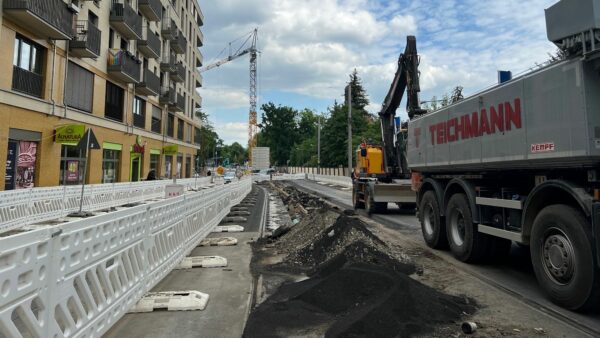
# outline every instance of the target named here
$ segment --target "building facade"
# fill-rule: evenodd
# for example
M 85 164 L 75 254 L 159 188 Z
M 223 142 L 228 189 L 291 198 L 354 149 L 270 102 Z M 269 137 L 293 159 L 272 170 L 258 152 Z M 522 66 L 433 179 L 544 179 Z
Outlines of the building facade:
M 201 28 L 204 19 L 197 0 L 3 0 L 0 12 L 0 148 L 0 172 L 5 172 L 5 181 L 0 190 L 87 183 L 105 183 L 144 180 L 152 169 L 158 177 L 191 177 L 194 172 L 196 153 L 199 148 L 199 122 L 194 113 L 202 104 L 196 89 L 203 84 L 198 68 L 202 65 L 202 55 L 199 50 L 203 43 Z M 92 130 L 99 144 L 86 155 L 84 148 L 76 146 L 86 130 Z M 88 165 L 85 177 L 84 165 Z

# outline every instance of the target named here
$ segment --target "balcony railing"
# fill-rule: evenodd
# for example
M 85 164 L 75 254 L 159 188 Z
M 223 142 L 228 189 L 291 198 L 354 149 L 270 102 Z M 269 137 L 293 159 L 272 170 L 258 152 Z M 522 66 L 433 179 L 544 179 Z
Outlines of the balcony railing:
M 160 0 L 138 0 L 138 7 L 139 9 L 149 21 L 160 21 L 162 12 L 162 5 Z
M 203 46 L 204 36 L 201 30 L 200 29 L 198 38 L 199 42 L 198 40 L 198 46 L 196 47 L 200 47 Z
M 177 62 L 174 66 L 169 74 L 171 79 L 172 80 L 176 82 L 184 82 L 186 78 L 186 71 L 184 66 L 182 62 Z
M 178 54 L 182 54 L 186 52 L 187 46 L 187 41 L 180 30 L 178 33 L 176 37 L 171 41 L 170 46 L 173 51 Z
M 30 95 L 42 98 L 43 80 L 43 76 L 16 66 L 13 66 L 13 70 L 12 89 L 16 91 L 22 92 Z
M 196 66 L 197 68 L 202 67 L 203 63 L 203 55 L 198 49 L 197 57 Z
M 61 0 L 3 0 L 3 6 L 4 14 L 24 26 L 38 37 L 43 39 L 70 40 L 74 34 L 72 25 L 74 13 L 68 9 L 66 3 Z
M 122 50 L 115 53 L 111 50 L 109 50 L 108 65 L 108 73 L 118 79 L 126 83 L 135 83 L 137 84 L 140 80 L 140 72 L 141 74 L 140 66 L 141 62 L 128 52 Z
M 170 40 L 172 40 L 176 38 L 178 29 L 174 21 L 169 19 L 164 19 L 162 22 L 162 27 L 161 32 L 163 39 Z
M 159 37 L 147 27 L 144 27 L 143 38 L 137 42 L 137 46 L 139 51 L 149 58 L 158 58 L 161 53 L 161 42 Z
M 133 125 L 139 128 L 145 129 L 145 114 L 133 114 Z
M 202 11 L 200 10 L 198 10 L 197 15 L 197 22 L 198 26 L 203 26 L 204 22 L 204 16 Z
M 101 31 L 91 22 L 83 20 L 76 22 L 75 29 L 76 29 L 74 39 L 69 43 L 70 53 L 73 55 L 82 58 L 95 58 L 100 56 Z
M 162 87 L 159 99 L 160 104 L 167 105 L 174 105 L 176 101 L 176 93 L 174 89 L 167 87 Z
M 144 69 L 143 78 L 140 83 L 136 85 L 136 92 L 142 95 L 151 96 L 157 96 L 160 92 L 160 78 L 156 75 L 149 69 Z
M 175 54 L 171 54 L 170 55 L 168 51 L 163 51 L 163 56 L 160 65 L 161 71 L 166 72 L 171 72 L 176 71 L 176 58 Z
M 130 5 L 125 2 L 113 2 L 110 14 L 110 22 L 121 35 L 128 39 L 134 40 L 138 40 L 142 38 L 142 19 Z

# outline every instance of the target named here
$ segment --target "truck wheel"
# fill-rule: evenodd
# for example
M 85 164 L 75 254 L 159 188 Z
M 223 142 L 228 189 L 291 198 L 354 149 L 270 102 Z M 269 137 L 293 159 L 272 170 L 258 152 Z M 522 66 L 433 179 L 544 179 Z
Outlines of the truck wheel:
M 359 192 L 355 189 L 353 189 L 352 200 L 353 205 L 354 209 L 359 209 L 364 208 L 364 202 L 360 200 L 360 196 Z
M 531 255 L 534 271 L 539 284 L 551 299 L 551 300 L 559 305 L 572 310 L 586 310 L 600 304 L 600 271 L 596 264 L 592 248 L 591 226 L 580 212 L 567 205 L 554 205 L 544 208 L 535 218 L 531 234 Z
M 368 188 L 365 191 L 364 198 L 365 204 L 365 208 L 368 214 L 370 215 L 376 211 L 376 206 L 374 201 Z
M 383 212 L 387 211 L 388 207 L 388 202 L 375 202 L 375 208 L 378 213 L 383 213 Z
M 446 229 L 449 246 L 454 256 L 461 261 L 469 263 L 474 263 L 483 261 L 487 256 L 487 250 L 490 238 L 486 235 L 478 232 L 476 226 L 472 220 L 472 215 L 466 195 L 462 194 L 454 194 L 448 203 L 446 214 Z
M 440 210 L 438 202 L 434 192 L 430 190 L 423 195 L 419 209 L 419 218 L 421 225 L 423 237 L 428 246 L 435 249 L 444 248 L 448 246 L 445 225 L 441 222 Z

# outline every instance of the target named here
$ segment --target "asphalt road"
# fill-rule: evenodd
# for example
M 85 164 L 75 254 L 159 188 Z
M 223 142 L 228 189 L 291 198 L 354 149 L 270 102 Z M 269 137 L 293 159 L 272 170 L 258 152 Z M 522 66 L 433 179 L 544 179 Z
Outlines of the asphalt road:
M 579 328 L 590 335 L 596 337 L 600 337 L 600 313 L 588 314 L 582 314 L 569 311 L 552 304 L 542 293 L 537 284 L 532 268 L 528 249 L 514 245 L 509 256 L 501 262 L 488 265 L 468 265 L 454 259 L 450 252 L 431 250 L 459 268 L 474 275 L 484 281 L 514 296 L 537 310 L 544 312 L 557 319 L 563 321 Z M 372 215 L 371 218 L 390 228 L 395 229 L 426 246 L 422 239 L 420 224 L 414 215 L 403 215 L 394 207 L 390 203 L 390 208 L 387 213 L 383 214 Z M 308 190 L 343 208 L 352 208 L 351 201 L 351 190 L 317 183 L 313 181 L 297 180 L 292 182 L 298 187 L 304 190 Z

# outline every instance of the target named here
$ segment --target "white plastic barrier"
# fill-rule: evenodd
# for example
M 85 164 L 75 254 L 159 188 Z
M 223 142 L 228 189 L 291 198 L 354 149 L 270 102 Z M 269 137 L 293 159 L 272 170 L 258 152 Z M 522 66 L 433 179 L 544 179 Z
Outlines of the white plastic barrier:
M 345 187 L 352 187 L 352 179 L 349 177 L 341 176 L 323 175 L 311 174 L 307 174 L 308 179 L 311 180 L 337 185 Z
M 35 188 L 0 192 L 0 233 L 26 225 L 64 217 L 70 213 L 79 210 L 81 194 L 81 185 L 77 186 L 64 186 Z M 94 211 L 147 200 L 164 197 L 164 188 L 167 184 L 171 184 L 173 180 L 159 180 L 155 181 L 86 185 L 83 198 L 83 208 L 87 211 Z M 181 179 L 176 182 L 184 185 L 189 189 L 205 186 L 211 183 L 211 177 L 204 177 L 200 178 Z
M 0 238 L 0 337 L 100 337 L 146 293 L 178 264 L 220 221 L 229 211 L 232 206 L 238 204 L 251 190 L 251 179 L 245 179 L 231 184 L 223 185 L 177 197 L 58 225 L 45 227 Z

